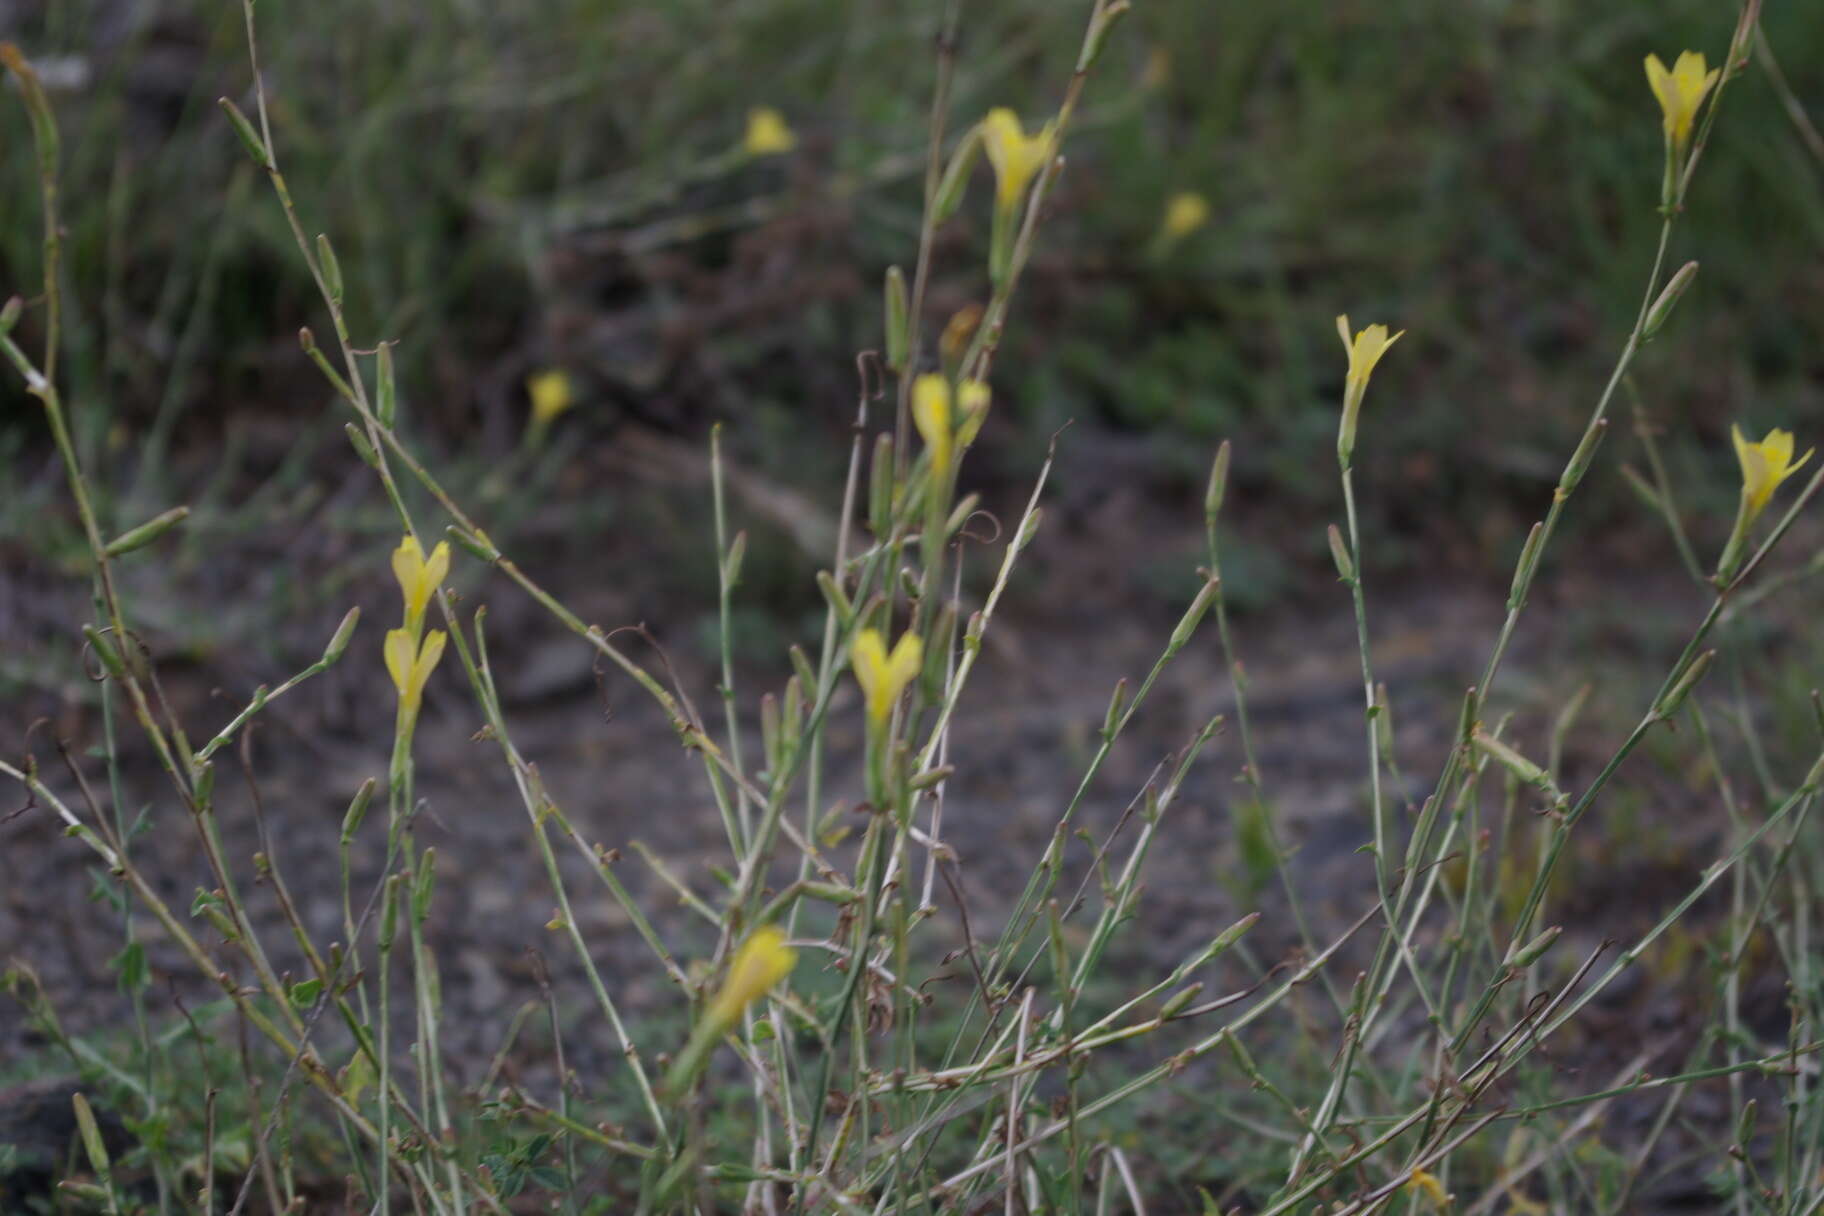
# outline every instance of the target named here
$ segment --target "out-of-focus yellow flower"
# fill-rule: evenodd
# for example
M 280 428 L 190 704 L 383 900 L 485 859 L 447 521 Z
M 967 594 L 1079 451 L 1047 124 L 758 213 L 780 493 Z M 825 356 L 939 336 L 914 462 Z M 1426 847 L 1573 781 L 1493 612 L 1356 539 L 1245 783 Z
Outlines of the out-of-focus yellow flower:
M 1746 440 L 1738 426 L 1732 426 L 1732 439 L 1741 467 L 1743 482 L 1741 495 L 1742 509 L 1747 523 L 1752 523 L 1763 511 L 1780 484 L 1805 464 L 1812 454 L 1812 449 L 1793 462 L 1794 437 L 1790 432 L 1780 429 L 1771 430 L 1761 441 L 1753 443 Z
M 1349 364 L 1347 378 L 1349 385 L 1366 384 L 1375 366 L 1384 354 L 1405 331 L 1389 335 L 1388 327 L 1383 324 L 1370 325 L 1352 336 L 1347 314 L 1336 317 L 1337 330 L 1347 351 Z
M 568 374 L 557 368 L 536 373 L 527 379 L 526 384 L 534 425 L 545 426 L 575 405 L 576 397 L 573 384 Z
M 775 108 L 762 106 L 748 110 L 743 149 L 748 155 L 757 157 L 787 153 L 795 149 L 797 137 L 780 112 Z
M 796 952 L 785 944 L 785 935 L 778 927 L 769 925 L 756 930 L 737 950 L 723 985 L 706 1010 L 705 1021 L 719 1032 L 734 1024 L 746 1008 L 764 996 L 791 972 L 796 962 Z
M 438 542 L 427 561 L 416 538 L 407 534 L 392 555 L 391 564 L 402 593 L 405 609 L 405 627 L 415 643 L 430 599 L 447 575 L 450 559 L 448 542 Z
M 1194 232 L 1208 222 L 1211 210 L 1207 201 L 1200 193 L 1186 191 L 1175 194 L 1168 200 L 1161 225 L 1161 236 L 1165 242 L 1174 242 L 1180 240 Z
M 1052 154 L 1055 124 L 1049 121 L 1034 135 L 1026 136 L 1018 117 L 1010 108 L 998 107 L 991 110 L 980 125 L 983 146 L 993 167 L 997 182 L 997 207 L 1009 211 L 1018 204 L 1030 183 Z
M 1434 1175 L 1422 1169 L 1414 1169 L 1405 1185 L 1406 1191 L 1422 1193 L 1439 1210 L 1447 1209 L 1451 1200 L 1439 1179 Z
M 965 381 L 959 386 L 957 397 L 963 420 L 957 432 L 957 443 L 964 449 L 973 443 L 988 415 L 991 402 L 991 390 L 984 381 L 974 379 Z
M 952 458 L 954 438 L 949 384 L 941 374 L 929 373 L 918 376 L 913 383 L 911 404 L 913 419 L 931 454 L 933 469 L 939 477 L 948 470 Z
M 861 630 L 851 645 L 851 664 L 865 697 L 867 717 L 871 726 L 878 728 L 886 724 L 901 693 L 918 674 L 922 663 L 922 639 L 909 631 L 901 637 L 889 655 L 879 630 L 869 628 Z
M 406 628 L 389 630 L 384 642 L 384 659 L 399 696 L 401 708 L 408 714 L 416 712 L 429 676 L 439 663 L 445 649 L 446 636 L 442 630 L 430 630 L 420 647 Z
M 1656 54 L 1649 54 L 1645 60 L 1645 70 L 1649 84 L 1662 109 L 1665 133 L 1676 149 L 1682 150 L 1688 142 L 1695 118 L 1706 96 L 1720 76 L 1720 69 L 1706 70 L 1706 58 L 1701 52 L 1685 51 L 1678 58 L 1670 72 Z

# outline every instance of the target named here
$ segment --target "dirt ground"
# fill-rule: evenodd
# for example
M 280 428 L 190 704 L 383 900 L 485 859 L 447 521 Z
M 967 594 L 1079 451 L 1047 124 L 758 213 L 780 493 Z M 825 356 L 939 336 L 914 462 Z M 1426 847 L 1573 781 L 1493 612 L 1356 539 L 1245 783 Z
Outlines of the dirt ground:
M 1193 508 L 1132 497 L 1088 501 L 1062 492 L 986 646 L 955 735 L 943 837 L 957 852 L 974 933 L 992 932 L 1040 854 L 1089 757 L 1115 680 L 1144 676 L 1177 616 L 1136 589 L 1142 561 L 1183 558 L 1185 600 L 1193 590 L 1202 534 Z M 457 1082 L 472 1086 L 499 1049 L 513 1012 L 540 996 L 544 970 L 566 1015 L 568 1064 L 592 1093 L 614 1085 L 618 1055 L 566 938 L 545 929 L 554 903 L 520 803 L 467 695 L 452 678 L 428 697 L 419 741 L 420 844 L 436 847 L 438 881 L 430 934 L 444 979 L 446 1054 Z M 727 854 L 707 782 L 642 692 L 624 680 L 597 682 L 588 650 L 498 578 L 469 596 L 489 604 L 491 634 L 514 737 L 586 840 L 623 852 L 617 870 L 682 959 L 702 953 L 704 932 L 629 846 L 639 840 L 706 897 Z M 1301 884 L 1325 894 L 1316 907 L 1320 937 L 1359 915 L 1371 896 L 1366 799 L 1359 661 L 1345 592 L 1320 580 L 1236 621 L 1259 760 L 1282 834 L 1295 845 Z M 385 780 L 392 708 L 377 669 L 380 627 L 366 622 L 342 666 L 267 710 L 253 736 L 251 770 L 226 762 L 217 782 L 222 834 L 267 939 L 284 961 L 287 927 L 250 861 L 257 850 L 273 857 L 318 942 L 342 938 L 336 836 L 349 795 L 368 777 Z M 1228 715 L 1170 813 L 1151 857 L 1140 921 L 1117 945 L 1120 968 L 1159 976 L 1241 913 L 1234 814 L 1244 795 L 1233 695 L 1211 622 L 1168 672 L 1091 789 L 1078 822 L 1103 841 L 1157 770 L 1215 713 Z M 125 1027 L 128 1008 L 104 962 L 120 948 L 118 913 L 89 897 L 93 859 L 40 809 L 25 809 L 0 823 L 0 943 L 39 972 L 68 1029 L 87 1034 Z M 1444 756 L 1462 690 L 1478 674 L 1503 610 L 1501 590 L 1467 580 L 1450 588 L 1391 578 L 1369 588 L 1377 676 L 1390 686 L 1404 783 L 1390 788 L 1396 805 L 1417 805 Z M 560 852 L 580 924 L 611 990 L 639 1027 L 681 1017 L 683 1004 L 585 862 Z M 128 751 L 128 798 L 154 825 L 133 847 L 175 908 L 187 908 L 196 888 L 212 886 L 192 829 L 140 752 Z M 1606 621 L 1623 647 L 1654 646 L 1690 596 L 1669 590 L 1653 613 L 1575 565 L 1540 588 L 1542 617 L 1555 599 Z M 1553 671 L 1569 639 L 1524 629 L 1510 663 L 1505 699 L 1534 711 L 1571 690 Z M 137 921 L 153 967 L 148 1008 L 161 1023 L 212 995 L 146 916 Z M 860 753 L 853 690 L 833 710 L 830 806 L 857 797 Z M 66 737 L 77 756 L 97 741 L 94 712 L 42 705 L 52 722 L 31 733 L 30 746 L 48 772 L 60 769 L 52 739 Z M 196 710 L 199 738 L 250 690 L 216 688 L 206 668 L 173 678 L 172 699 Z M 1271 886 L 1258 896 L 1263 919 L 1248 941 L 1257 959 L 1274 962 L 1298 945 L 1281 897 Z M 678 684 L 707 715 L 717 708 L 714 668 L 700 646 L 667 644 Z M 17 1061 L 46 1046 L 15 1003 L 0 1003 L 0 1059 Z M 507 1056 L 508 1073 L 534 1090 L 552 1080 L 547 1042 L 532 1034 Z M 585 603 L 637 569 L 560 572 L 555 590 Z M 375 812 L 355 853 L 356 891 L 370 891 L 380 866 L 384 813 Z M 961 918 L 940 883 L 934 952 L 961 945 Z M 737 680 L 748 716 L 783 668 L 744 671 Z M 1598 909 L 1619 927 L 1652 910 L 1647 906 Z M 20 754 L 24 714 L 8 714 L 8 751 Z M 1085 872 L 1087 846 L 1073 846 L 1071 880 Z M 91 782 L 105 782 L 98 764 L 84 759 Z M 1000 548 L 970 560 L 991 569 Z M 1094 445 L 1066 460 L 1094 461 Z

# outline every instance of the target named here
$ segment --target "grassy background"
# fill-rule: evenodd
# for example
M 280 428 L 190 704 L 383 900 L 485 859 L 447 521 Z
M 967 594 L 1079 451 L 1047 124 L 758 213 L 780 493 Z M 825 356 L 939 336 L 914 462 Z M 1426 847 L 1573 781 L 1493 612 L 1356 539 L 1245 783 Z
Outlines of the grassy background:
M 1167 490 L 1196 482 L 1215 437 L 1237 435 L 1251 453 L 1243 486 L 1276 487 L 1278 511 L 1328 510 L 1327 449 L 1341 368 L 1330 318 L 1387 319 L 1412 334 L 1378 383 L 1365 459 L 1378 501 L 1407 537 L 1479 537 L 1478 520 L 1452 516 L 1467 487 L 1510 489 L 1532 511 L 1631 318 L 1656 224 L 1660 132 L 1639 61 L 1690 46 L 1719 55 L 1732 23 L 1727 7 L 1699 0 L 1613 3 L 1288 0 L 1274 5 L 1145 4 L 1126 21 L 1091 89 L 1058 206 L 997 374 L 1002 403 L 989 450 L 1026 452 L 1066 420 L 1145 440 L 1148 476 Z M 936 7 L 878 2 L 532 0 L 506 7 L 337 1 L 273 6 L 264 46 L 284 162 L 306 217 L 337 240 L 357 334 L 397 338 L 411 422 L 459 462 L 513 442 L 524 422 L 523 375 L 546 365 L 570 368 L 587 391 L 568 427 L 594 444 L 630 421 L 688 435 L 729 418 L 743 459 L 792 485 L 827 485 L 853 393 L 853 351 L 877 344 L 879 274 L 913 245 Z M 339 418 L 290 335 L 314 310 L 279 214 L 266 203 L 213 98 L 248 88 L 238 11 L 89 1 L 14 12 L 10 35 L 52 68 L 64 125 L 73 382 L 84 446 L 150 507 L 207 478 L 228 505 L 245 500 Z M 1638 378 L 1644 398 L 1673 435 L 1675 469 L 1721 517 L 1729 504 L 1728 420 L 1800 426 L 1818 418 L 1824 183 L 1762 76 L 1751 72 L 1729 101 L 1673 257 L 1703 260 L 1699 288 Z M 1051 0 L 995 0 L 965 6 L 956 95 L 959 121 L 1004 102 L 1039 114 L 1066 66 L 1081 14 Z M 20 107 L 0 110 L 0 279 L 18 289 L 39 274 L 29 147 Z M 934 320 L 983 295 L 984 197 L 946 233 L 933 294 Z M 1764 23 L 1801 100 L 1824 98 L 1824 24 L 1798 4 L 1772 4 Z M 751 104 L 779 106 L 803 137 L 792 157 L 752 163 L 730 154 Z M 1211 199 L 1213 222 L 1164 258 L 1147 252 L 1166 197 L 1186 188 Z M 10 463 L 43 447 L 39 420 L 12 386 L 0 400 L 0 448 Z M 36 493 L 0 507 L 11 542 L 44 545 Z

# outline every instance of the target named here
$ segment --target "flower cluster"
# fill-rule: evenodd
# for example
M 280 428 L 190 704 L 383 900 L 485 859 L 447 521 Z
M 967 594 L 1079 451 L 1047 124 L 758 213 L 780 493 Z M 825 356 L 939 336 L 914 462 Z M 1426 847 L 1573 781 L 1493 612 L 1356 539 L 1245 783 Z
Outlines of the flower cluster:
M 424 631 L 424 619 L 428 604 L 447 574 L 450 561 L 448 542 L 439 542 L 427 559 L 416 537 L 406 535 L 392 555 L 391 565 L 402 594 L 404 609 L 403 625 L 387 633 L 384 644 L 384 660 L 398 692 L 401 717 L 409 717 L 416 714 L 427 679 L 442 658 L 447 639 L 443 630 Z

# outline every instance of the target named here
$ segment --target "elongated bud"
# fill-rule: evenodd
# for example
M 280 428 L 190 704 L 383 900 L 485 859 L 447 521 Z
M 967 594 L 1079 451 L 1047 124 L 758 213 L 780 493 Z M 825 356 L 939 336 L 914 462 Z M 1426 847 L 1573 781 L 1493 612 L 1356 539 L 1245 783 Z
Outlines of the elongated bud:
M 348 610 L 330 639 L 323 653 L 321 661 L 324 666 L 333 664 L 340 659 L 350 643 L 361 614 L 359 605 Z
M 817 675 L 801 645 L 793 644 L 788 652 L 796 677 L 806 689 L 814 689 L 818 687 Z
M 396 375 L 391 342 L 381 342 L 377 356 L 377 383 L 376 416 L 380 423 L 390 429 L 396 426 L 398 403 Z
M 23 303 L 21 297 L 15 295 L 7 299 L 4 306 L 0 308 L 0 335 L 10 333 L 17 323 L 22 313 Z
M 389 949 L 396 931 L 401 884 L 401 875 L 391 874 L 386 880 L 380 923 L 377 932 L 378 945 L 382 951 Z
M 1200 966 L 1223 954 L 1235 944 L 1260 919 L 1260 912 L 1251 912 L 1224 930 L 1213 939 L 1196 964 Z
M 1015 541 L 1015 552 L 1022 550 L 1030 544 L 1042 522 L 1043 516 L 1043 508 L 1034 508 L 1023 520 Z
M 981 148 L 980 128 L 971 126 L 952 155 L 930 204 L 931 221 L 934 226 L 943 224 L 956 212 L 962 200 L 975 159 Z
M 869 525 L 876 537 L 885 538 L 891 531 L 895 473 L 893 458 L 893 437 L 883 432 L 876 437 L 870 469 Z
M 964 635 L 964 649 L 970 652 L 975 652 L 979 651 L 986 623 L 986 618 L 980 610 L 971 613 Z
M 1664 720 L 1675 715 L 1691 692 L 1705 677 L 1715 658 L 1716 651 L 1712 649 L 1702 652 L 1686 667 L 1677 680 L 1655 707 L 1653 712 L 1655 717 Z
M 352 799 L 345 813 L 341 829 L 341 841 L 345 847 L 352 842 L 353 838 L 364 820 L 377 786 L 376 780 L 371 777 L 365 780 Z
M 1120 727 L 1126 706 L 1128 693 L 1128 681 L 1126 677 L 1118 679 L 1111 696 L 1102 727 L 1102 735 L 1105 741 L 1112 741 Z
M 1174 630 L 1169 645 L 1171 650 L 1176 651 L 1187 643 L 1215 598 L 1220 584 L 1214 580 L 1207 580 Z
M 909 316 L 908 293 L 905 277 L 899 266 L 890 266 L 885 276 L 884 293 L 885 341 L 887 367 L 897 373 L 903 373 L 906 367 L 909 345 Z
M 1549 777 L 1543 768 L 1528 759 L 1511 746 L 1480 731 L 1475 731 L 1471 737 L 1471 742 L 1477 749 L 1500 764 L 1522 782 L 1542 787 L 1549 783 Z
M 763 694 L 761 705 L 761 723 L 762 745 L 769 773 L 779 773 L 782 763 L 782 737 L 780 708 L 778 700 L 772 693 Z
M 800 736 L 804 711 L 804 684 L 795 674 L 786 681 L 782 702 L 782 720 L 783 742 L 788 749 L 795 748 Z
M 1207 524 L 1213 526 L 1223 504 L 1226 493 L 1231 457 L 1231 442 L 1225 438 L 1220 445 L 1213 461 L 1204 503 L 1204 508 Z
M 206 808 L 211 805 L 216 772 L 212 762 L 205 761 L 194 767 L 192 783 L 192 800 L 198 808 Z
M 909 783 L 909 789 L 916 791 L 920 791 L 932 788 L 954 774 L 956 770 L 954 765 L 942 765 L 927 770 L 914 776 Z
M 1527 967 L 1535 963 L 1550 949 L 1562 932 L 1562 927 L 1554 925 L 1548 928 L 1534 937 L 1522 946 L 1511 950 L 1505 965 L 1515 967 Z
M 247 118 L 232 100 L 224 96 L 218 99 L 218 104 L 224 111 L 248 153 L 259 167 L 270 172 L 273 167 L 266 145 Z
M 1468 742 L 1475 732 L 1479 703 L 1476 686 L 1470 686 L 1466 691 L 1459 713 L 1456 736 L 1459 742 Z
M 469 554 L 484 562 L 492 564 L 500 559 L 500 552 L 483 531 L 477 530 L 472 532 L 458 525 L 453 524 L 445 526 L 446 537 Z
M 816 581 L 827 602 L 836 615 L 839 627 L 846 633 L 852 626 L 854 619 L 854 609 L 849 599 L 828 570 L 817 572 Z
M 1097 13 L 1086 35 L 1077 66 L 1077 72 L 1086 72 L 1091 69 L 1103 50 L 1110 32 L 1119 21 L 1132 7 L 1128 0 L 1115 0 Z
M 344 425 L 345 433 L 358 456 L 364 463 L 373 468 L 379 468 L 379 460 L 373 448 L 360 428 L 351 422 Z
M 106 545 L 104 552 L 109 558 L 118 557 L 149 545 L 189 517 L 190 510 L 189 506 L 179 506 L 166 511 L 146 522 L 122 534 Z
M 956 535 L 980 506 L 980 494 L 972 492 L 961 499 L 955 506 L 951 512 L 945 528 L 945 540 Z
M 1375 721 L 1377 742 L 1384 760 L 1391 765 L 1393 754 L 1394 733 L 1391 715 L 1391 707 L 1387 687 L 1384 681 L 1376 684 L 1374 706 L 1376 712 Z
M 1326 529 L 1331 554 L 1341 581 L 1352 585 L 1355 581 L 1355 567 L 1342 534 L 1336 525 L 1332 524 Z
M 72 1097 L 72 1104 L 82 1140 L 91 1165 L 97 1174 L 106 1174 L 112 1165 L 96 1119 L 90 1105 L 82 1093 L 74 1093 Z
M 1184 1010 L 1204 988 L 1203 982 L 1195 982 L 1173 994 L 1161 1007 L 1157 1020 L 1162 1022 L 1171 1020 Z
M 1608 429 L 1608 419 L 1598 420 L 1586 431 L 1566 468 L 1557 491 L 1557 496 L 1562 498 L 1573 492 L 1586 473 Z
M 726 555 L 723 570 L 725 582 L 731 587 L 738 585 L 741 570 L 748 544 L 748 537 L 745 529 L 737 532 Z
M 421 924 L 425 921 L 434 892 L 435 883 L 436 853 L 435 848 L 427 848 L 422 855 L 414 880 L 412 895 L 412 909 L 415 920 Z
M 316 240 L 316 248 L 319 268 L 332 301 L 339 308 L 344 297 L 344 284 L 339 262 L 327 234 L 320 233 Z M 380 350 L 385 351 L 385 343 Z
M 1699 267 L 1697 261 L 1688 261 L 1670 279 L 1650 309 L 1643 330 L 1643 338 L 1652 338 L 1666 321 L 1694 279 Z
M 1543 522 L 1535 522 L 1527 537 L 1518 560 L 1510 589 L 1508 605 L 1511 612 L 1524 603 L 1526 594 L 1531 584 L 1543 536 Z
M 110 676 L 118 680 L 125 678 L 126 670 L 124 662 L 108 637 L 104 637 L 92 624 L 83 624 L 82 632 L 91 650 L 96 656 Z

